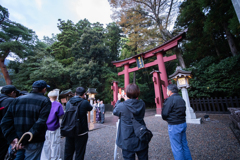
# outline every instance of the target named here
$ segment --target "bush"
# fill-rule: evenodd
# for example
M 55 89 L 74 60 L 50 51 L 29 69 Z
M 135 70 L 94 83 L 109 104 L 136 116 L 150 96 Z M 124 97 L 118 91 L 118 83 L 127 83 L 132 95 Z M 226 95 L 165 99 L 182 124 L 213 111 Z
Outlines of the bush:
M 240 79 L 239 81 L 240 73 L 240 55 L 233 57 L 229 57 L 218 62 L 217 59 L 211 56 L 206 57 L 199 61 L 191 65 L 192 66 L 186 69 L 192 71 L 193 78 L 191 79 L 190 80 L 190 85 L 191 87 L 189 91 L 189 96 L 192 97 L 223 97 L 236 96 L 240 96 Z

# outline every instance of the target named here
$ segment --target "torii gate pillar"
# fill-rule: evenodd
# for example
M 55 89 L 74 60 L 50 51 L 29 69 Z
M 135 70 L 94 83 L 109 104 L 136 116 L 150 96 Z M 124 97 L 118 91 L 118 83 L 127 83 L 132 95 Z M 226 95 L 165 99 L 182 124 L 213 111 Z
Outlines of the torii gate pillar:
M 111 86 L 111 88 L 113 91 L 113 102 L 112 100 L 111 105 L 113 105 L 113 107 L 114 107 L 118 99 L 118 81 L 113 81 L 112 84 L 113 82 L 113 86 Z
M 155 96 L 156 110 L 156 116 L 160 115 L 161 117 L 162 106 L 163 108 L 163 102 L 161 92 L 161 84 L 160 73 L 162 73 L 156 70 L 153 71 L 149 74 L 153 74 L 153 80 L 155 92 Z
M 168 80 L 168 79 L 165 66 L 163 58 L 163 53 L 159 52 L 161 53 L 158 53 L 156 54 L 158 65 L 159 70 L 161 74 L 160 74 L 162 82 L 161 85 L 162 83 L 162 87 L 164 99 L 168 98 L 167 92 Z M 160 91 L 161 93 L 161 90 Z
M 129 70 L 128 72 L 129 68 L 129 64 L 125 64 L 124 67 L 124 86 L 125 90 L 126 88 L 129 83 Z

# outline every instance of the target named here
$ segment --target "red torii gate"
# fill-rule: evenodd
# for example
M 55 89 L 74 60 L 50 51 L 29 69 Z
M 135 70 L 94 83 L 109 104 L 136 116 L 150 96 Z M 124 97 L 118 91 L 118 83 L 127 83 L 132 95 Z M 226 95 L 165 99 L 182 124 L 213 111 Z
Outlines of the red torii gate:
M 176 59 L 176 55 L 170 56 L 168 57 L 164 56 L 166 52 L 167 51 L 177 46 L 179 42 L 180 41 L 184 38 L 186 31 L 186 30 L 180 34 L 176 36 L 170 40 L 159 46 L 147 51 L 136 55 L 126 59 L 118 61 L 114 61 L 111 63 L 117 67 L 123 67 L 124 65 L 124 70 L 118 73 L 119 76 L 124 74 L 124 87 L 126 88 L 129 83 L 129 73 L 132 72 L 139 70 L 139 67 L 129 68 L 129 65 L 137 62 L 136 58 L 141 57 L 145 59 L 149 58 L 155 56 L 158 58 L 154 61 L 146 64 L 145 63 L 143 68 L 147 68 L 155 65 L 159 65 L 158 66 L 159 71 L 153 71 L 153 79 L 155 91 L 155 95 L 156 111 L 157 114 L 161 114 L 162 105 L 163 99 L 162 101 L 161 90 L 161 86 L 162 84 L 163 95 L 165 100 L 168 97 L 167 94 L 168 79 L 164 62 L 167 62 Z M 117 101 L 118 89 L 118 83 L 117 81 L 113 81 L 113 85 L 111 88 L 113 91 L 113 100 L 111 104 L 114 106 Z

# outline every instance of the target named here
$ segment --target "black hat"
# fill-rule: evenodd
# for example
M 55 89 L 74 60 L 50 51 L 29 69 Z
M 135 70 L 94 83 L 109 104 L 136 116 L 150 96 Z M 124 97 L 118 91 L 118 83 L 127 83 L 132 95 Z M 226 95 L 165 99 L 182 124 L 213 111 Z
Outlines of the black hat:
M 82 87 L 78 87 L 76 90 L 76 93 L 81 96 L 87 91 Z
M 5 86 L 1 89 L 1 93 L 4 94 L 9 94 L 14 91 L 18 91 L 15 86 L 11 85 L 7 85 Z
M 46 88 L 44 87 L 50 88 L 49 84 L 48 86 L 47 83 L 43 80 L 37 80 L 39 81 L 35 81 L 32 86 L 34 88 Z

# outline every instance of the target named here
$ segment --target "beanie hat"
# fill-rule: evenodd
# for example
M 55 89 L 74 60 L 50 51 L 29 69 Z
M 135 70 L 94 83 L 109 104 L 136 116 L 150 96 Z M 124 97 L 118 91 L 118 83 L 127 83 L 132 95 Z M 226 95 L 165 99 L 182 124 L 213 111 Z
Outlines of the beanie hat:
M 60 94 L 56 91 L 55 90 L 51 91 L 48 93 L 48 97 L 58 97 L 59 95 Z

